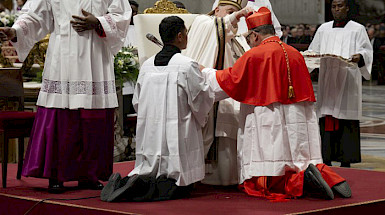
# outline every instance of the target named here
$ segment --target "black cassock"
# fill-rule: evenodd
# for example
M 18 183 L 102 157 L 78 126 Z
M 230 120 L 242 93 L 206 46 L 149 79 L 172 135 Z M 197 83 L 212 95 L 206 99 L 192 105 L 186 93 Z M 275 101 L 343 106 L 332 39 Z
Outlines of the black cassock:
M 334 131 L 325 131 L 325 116 L 319 120 L 321 137 L 322 147 L 322 155 L 324 163 L 334 161 L 346 163 L 357 163 L 361 162 L 360 141 L 360 133 L 359 120 L 345 120 L 339 119 L 339 126 L 338 130 Z

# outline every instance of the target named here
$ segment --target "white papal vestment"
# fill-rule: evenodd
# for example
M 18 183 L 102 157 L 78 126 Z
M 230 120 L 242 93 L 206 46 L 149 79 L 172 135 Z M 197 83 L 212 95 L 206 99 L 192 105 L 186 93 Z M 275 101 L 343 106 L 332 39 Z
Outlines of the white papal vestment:
M 256 0 L 252 1 L 248 1 L 247 5 L 245 6 L 253 8 L 253 10 L 257 11 L 262 7 L 267 7 L 271 12 L 272 20 L 276 34 L 278 37 L 282 37 L 283 32 L 282 34 L 281 26 L 272 8 L 271 4 L 269 0 Z M 246 22 L 244 17 L 243 16 L 240 20 L 240 21 L 238 24 L 238 32 L 236 33 L 241 34 L 246 33 L 248 30 Z M 212 9 L 214 10 L 218 5 L 219 0 L 216 0 L 213 5 Z
M 230 185 L 238 183 L 237 175 L 236 148 L 236 141 L 238 125 L 239 103 L 229 97 L 219 103 L 215 136 L 219 137 L 218 152 L 218 165 L 212 166 L 208 166 L 206 178 L 203 183 L 218 185 Z M 189 30 L 188 37 L 189 39 L 187 49 L 183 52 L 186 56 L 190 57 L 205 67 L 211 68 L 215 67 L 218 53 L 217 30 L 215 23 L 215 16 L 199 15 L 194 21 Z M 224 17 L 225 35 L 225 45 L 224 68 L 231 67 L 235 62 L 234 49 L 234 45 L 231 40 L 234 38 L 237 32 L 237 20 L 234 13 Z M 214 125 L 209 120 L 208 129 L 204 133 L 205 154 L 207 154 L 214 139 L 214 134 L 209 132 L 214 129 Z M 224 142 L 223 138 L 229 138 Z

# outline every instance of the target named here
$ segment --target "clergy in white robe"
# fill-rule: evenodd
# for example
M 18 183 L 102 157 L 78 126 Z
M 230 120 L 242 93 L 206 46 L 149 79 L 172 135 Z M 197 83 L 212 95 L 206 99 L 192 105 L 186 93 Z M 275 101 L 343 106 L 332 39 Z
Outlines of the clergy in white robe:
M 224 93 L 241 103 L 240 116 L 237 145 L 238 150 L 239 176 L 240 188 L 248 194 L 273 200 L 281 200 L 287 198 L 302 196 L 305 190 L 311 192 L 318 189 L 323 193 L 323 198 L 333 199 L 334 195 L 331 188 L 340 183 L 349 191 L 346 181 L 322 163 L 320 141 L 317 119 L 313 105 L 315 98 L 309 74 L 303 57 L 296 49 L 283 43 L 275 34 L 270 12 L 267 8 L 263 7 L 246 19 L 250 32 L 247 38 L 252 49 L 247 52 L 235 63 L 233 67 L 222 70 L 204 69 L 203 72 L 217 95 L 225 96 Z
M 127 175 L 128 180 L 118 187 L 113 187 L 117 179 L 112 174 L 110 182 L 102 192 L 102 201 L 113 201 L 119 198 L 126 198 L 130 200 L 153 200 L 178 198 L 179 189 L 186 189 L 190 185 L 203 179 L 205 174 L 203 142 L 202 137 L 202 127 L 206 121 L 207 115 L 214 102 L 214 95 L 209 85 L 205 80 L 199 69 L 199 65 L 193 60 L 180 54 L 181 50 L 186 48 L 187 42 L 187 30 L 182 19 L 176 16 L 171 16 L 163 19 L 159 26 L 159 30 L 164 46 L 160 52 L 143 63 L 136 85 L 133 100 L 134 107 L 137 112 L 136 155 L 135 168 Z M 164 188 L 165 184 L 172 184 L 170 189 Z M 142 196 L 141 193 L 148 193 L 149 191 L 151 195 Z M 135 192 L 136 187 L 140 192 Z M 149 189 L 152 185 L 155 189 Z
M 194 21 L 189 30 L 189 42 L 184 54 L 206 67 L 222 69 L 232 66 L 237 58 L 243 54 L 242 47 L 234 38 L 237 33 L 239 19 L 247 14 L 247 12 L 251 8 L 242 8 L 246 5 L 247 0 L 233 0 L 227 1 L 223 0 L 219 1 L 215 10 L 210 15 L 200 15 Z M 219 102 L 218 109 L 214 108 L 210 112 L 208 121 L 203 130 L 203 138 L 206 158 L 213 143 L 217 144 L 215 151 L 208 156 L 215 154 L 206 166 L 206 177 L 202 182 L 207 184 L 218 185 L 232 185 L 238 183 L 237 172 L 236 149 L 236 142 L 238 123 L 239 103 L 230 98 Z M 214 122 L 214 112 L 217 116 Z
M 317 114 L 320 119 L 320 126 L 321 130 L 323 159 L 326 164 L 331 165 L 331 161 L 339 161 L 344 166 L 349 167 L 351 163 L 356 163 L 361 161 L 360 150 L 360 141 L 359 120 L 362 115 L 362 77 L 368 80 L 370 77 L 373 59 L 373 49 L 364 26 L 347 18 L 347 12 L 349 9 L 344 0 L 334 0 L 332 3 L 332 12 L 335 20 L 325 23 L 319 27 L 313 40 L 309 47 L 309 51 L 321 54 L 330 54 L 342 57 L 346 59 L 350 59 L 355 63 L 348 63 L 335 58 L 322 58 L 319 73 L 317 104 L 316 103 Z
M 68 181 L 78 180 L 81 188 L 101 189 L 102 185 L 97 180 L 106 180 L 112 172 L 112 159 L 114 139 L 114 108 L 118 107 L 113 64 L 113 57 L 123 46 L 131 16 L 131 8 L 126 0 L 95 1 L 91 0 L 29 0 L 21 15 L 12 28 L 1 29 L 1 40 L 11 40 L 13 45 L 16 49 L 20 60 L 24 60 L 36 42 L 44 38 L 47 34 L 51 34 L 46 57 L 41 88 L 37 103 L 38 108 L 33 129 L 27 151 L 22 174 L 28 176 L 46 178 L 50 179 L 49 192 L 63 192 L 63 182 Z
M 253 8 L 253 10 L 257 11 L 260 9 L 258 8 L 264 7 L 268 8 L 271 12 L 273 24 L 276 32 L 276 34 L 278 37 L 282 37 L 283 34 L 280 23 L 275 14 L 273 11 L 271 4 L 269 0 L 248 0 L 247 5 L 245 6 Z M 246 23 L 245 18 L 242 17 L 238 24 L 238 30 L 237 34 L 243 34 L 247 32 L 248 31 Z M 213 10 L 217 7 L 219 0 L 216 0 L 213 5 Z

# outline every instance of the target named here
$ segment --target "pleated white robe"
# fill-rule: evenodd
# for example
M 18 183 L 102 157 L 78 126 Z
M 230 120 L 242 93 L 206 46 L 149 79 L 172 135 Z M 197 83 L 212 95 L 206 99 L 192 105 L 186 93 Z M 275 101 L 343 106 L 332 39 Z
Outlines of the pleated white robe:
M 321 54 L 333 54 L 347 59 L 351 58 L 353 54 L 362 54 L 366 65 L 360 69 L 357 65 L 351 65 L 337 59 L 329 58 L 322 58 L 319 72 L 318 91 L 316 107 L 318 117 L 322 117 L 329 115 L 339 119 L 358 120 L 362 117 L 362 75 L 366 80 L 370 79 L 373 60 L 373 49 L 364 26 L 353 21 L 349 21 L 344 28 L 333 28 L 333 20 L 320 26 L 312 42 L 309 47 L 309 51 L 315 52 Z
M 47 34 L 51 34 L 47 51 L 43 75 L 42 86 L 38 98 L 37 105 L 49 108 L 86 109 L 97 109 L 114 108 L 118 106 L 116 91 L 113 60 L 114 55 L 120 50 L 124 43 L 131 16 L 131 8 L 127 0 L 29 0 L 13 27 L 16 31 L 18 41 L 13 44 L 21 61 L 25 59 L 36 42 L 44 38 Z M 70 24 L 73 15 L 84 17 L 82 9 L 93 14 L 100 22 L 107 37 L 101 37 L 93 30 L 77 33 Z
M 200 73 L 198 64 L 191 59 L 180 54 L 175 54 L 167 66 L 154 66 L 154 57 L 152 57 L 145 62 L 141 68 L 138 80 L 135 89 L 133 100 L 133 105 L 138 114 L 136 140 L 136 155 L 135 168 L 129 173 L 129 177 L 135 174 L 146 175 L 151 175 L 155 177 L 162 175 L 175 179 L 178 186 L 185 186 L 203 179 L 205 174 L 204 153 L 201 127 L 205 124 L 207 115 L 213 104 L 214 100 L 214 95 L 211 89 Z
M 275 103 L 268 106 L 254 106 L 241 104 L 240 121 L 240 128 L 238 134 L 238 159 L 240 171 L 239 178 L 240 184 L 249 178 L 261 176 L 282 176 L 288 171 L 292 171 L 299 172 L 306 169 L 311 162 L 314 165 L 322 163 L 321 145 L 318 121 L 312 102 L 302 102 L 288 105 L 283 105 L 279 103 Z
M 204 140 L 205 154 L 206 156 L 214 140 L 214 136 L 219 137 L 218 152 L 218 165 L 214 166 L 207 165 L 206 177 L 203 183 L 217 185 L 232 185 L 238 183 L 237 174 L 236 141 L 238 125 L 239 102 L 229 98 L 219 102 L 218 112 L 216 122 L 216 129 L 214 132 L 214 124 L 209 121 L 203 136 Z M 215 16 L 199 15 L 194 21 L 189 30 L 188 35 L 189 39 L 187 48 L 183 53 L 205 67 L 211 68 L 215 67 L 218 51 L 217 33 L 215 22 Z M 235 63 L 235 59 L 232 41 L 237 32 L 237 21 L 234 13 L 223 18 L 225 27 L 226 37 L 224 64 L 224 68 L 230 67 Z

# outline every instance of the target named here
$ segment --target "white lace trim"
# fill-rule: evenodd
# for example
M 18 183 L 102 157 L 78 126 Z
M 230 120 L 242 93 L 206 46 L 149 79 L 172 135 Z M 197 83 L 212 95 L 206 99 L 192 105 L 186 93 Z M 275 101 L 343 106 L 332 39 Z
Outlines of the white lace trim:
M 61 81 L 55 81 L 44 79 L 42 83 L 41 91 L 44 92 L 54 94 L 61 94 L 76 95 L 80 94 L 87 95 L 96 95 L 109 94 L 116 93 L 116 88 L 115 81 L 104 81 L 100 82 L 82 81 L 67 82 Z
M 117 27 L 116 24 L 109 15 L 104 15 L 104 17 L 109 25 L 110 25 L 110 27 L 114 32 L 117 31 Z

